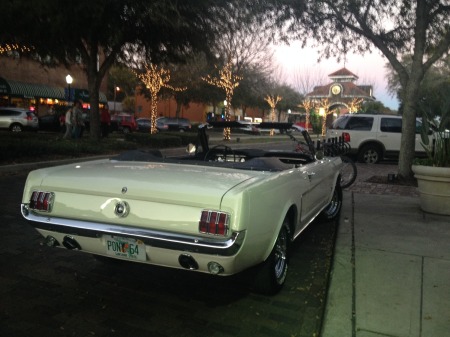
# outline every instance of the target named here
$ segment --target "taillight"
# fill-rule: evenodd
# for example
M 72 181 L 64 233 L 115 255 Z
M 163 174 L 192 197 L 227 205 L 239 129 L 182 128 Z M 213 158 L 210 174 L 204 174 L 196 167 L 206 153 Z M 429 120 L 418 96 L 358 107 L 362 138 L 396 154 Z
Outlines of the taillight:
M 342 134 L 342 138 L 344 142 L 350 142 L 350 134 L 346 132 L 343 132 Z
M 204 234 L 221 235 L 227 235 L 229 226 L 229 214 L 227 213 L 215 211 L 207 210 L 203 210 L 200 217 L 199 226 L 199 231 Z
M 50 192 L 38 191 L 33 191 L 30 200 L 30 206 L 29 204 L 30 209 L 32 209 L 42 211 L 50 212 L 52 209 L 54 198 L 54 193 Z

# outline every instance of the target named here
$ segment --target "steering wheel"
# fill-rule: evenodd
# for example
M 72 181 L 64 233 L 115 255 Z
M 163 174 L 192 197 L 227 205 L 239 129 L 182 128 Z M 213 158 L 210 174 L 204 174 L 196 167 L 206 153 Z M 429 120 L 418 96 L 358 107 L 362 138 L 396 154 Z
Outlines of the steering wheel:
M 236 160 L 235 153 L 232 148 L 228 146 L 223 144 L 220 144 L 213 147 L 208 150 L 204 157 L 204 161 L 206 161 L 210 160 L 209 156 L 214 153 L 218 152 L 217 149 L 223 148 L 223 153 L 224 161 L 226 161 L 226 159 L 227 153 L 231 153 L 233 156 L 233 161 L 235 162 Z M 216 160 L 214 161 L 218 161 L 216 156 Z

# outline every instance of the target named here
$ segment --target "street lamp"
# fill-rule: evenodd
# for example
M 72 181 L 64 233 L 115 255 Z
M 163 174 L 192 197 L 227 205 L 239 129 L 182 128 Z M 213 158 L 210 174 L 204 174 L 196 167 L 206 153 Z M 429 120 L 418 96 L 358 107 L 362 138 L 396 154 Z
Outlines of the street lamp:
M 224 107 L 224 113 L 225 111 L 224 116 L 225 120 L 229 119 L 228 118 L 228 111 L 227 106 L 228 104 L 227 100 L 225 100 L 223 101 Z
M 118 86 L 114 86 L 114 108 L 113 106 L 114 113 L 115 115 L 116 109 L 116 95 L 117 91 L 120 91 L 120 88 Z
M 70 104 L 71 98 L 71 85 L 73 81 L 72 75 L 68 74 L 65 79 L 66 79 L 66 83 L 68 84 L 68 101 Z

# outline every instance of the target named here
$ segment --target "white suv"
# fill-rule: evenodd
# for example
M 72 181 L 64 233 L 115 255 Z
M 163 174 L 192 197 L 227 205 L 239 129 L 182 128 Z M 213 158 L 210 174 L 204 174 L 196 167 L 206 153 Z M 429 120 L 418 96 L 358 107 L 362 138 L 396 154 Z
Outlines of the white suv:
M 33 130 L 37 131 L 39 127 L 39 121 L 34 112 L 30 111 L 26 109 L 13 107 L 0 107 L 0 129 L 7 129 L 13 132 L 20 132 L 26 129 L 29 130 Z
M 402 126 L 402 116 L 384 115 L 356 114 L 347 114 L 338 117 L 327 131 L 327 138 L 338 137 L 342 137 L 344 141 L 349 143 L 351 147 L 350 154 L 356 154 L 359 162 L 372 163 L 376 163 L 386 157 L 398 157 L 400 151 L 400 147 Z M 420 133 L 421 125 L 421 121 L 417 119 L 416 124 L 415 151 L 417 155 L 425 155 L 425 151 L 421 144 L 421 138 Z

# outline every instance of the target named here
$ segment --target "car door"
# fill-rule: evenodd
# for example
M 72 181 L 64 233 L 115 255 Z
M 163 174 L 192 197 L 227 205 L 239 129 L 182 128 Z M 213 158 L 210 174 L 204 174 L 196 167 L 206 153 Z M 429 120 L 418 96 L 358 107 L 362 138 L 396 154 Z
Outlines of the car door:
M 382 141 L 385 146 L 387 152 L 393 152 L 398 153 L 400 150 L 401 139 L 402 133 L 402 118 L 382 117 L 380 123 L 380 132 L 378 138 Z M 415 152 L 425 152 L 421 144 L 421 134 L 420 136 L 421 123 L 418 121 L 416 121 L 415 142 Z
M 384 145 L 387 152 L 399 152 L 400 150 L 401 137 L 402 133 L 402 118 L 382 117 L 380 121 L 380 129 L 378 134 L 378 138 Z
M 11 123 L 11 120 L 9 116 L 8 115 L 8 111 L 4 110 L 0 110 L 0 128 L 8 128 Z
M 300 177 L 300 179 L 307 181 L 309 185 L 307 190 L 302 194 L 301 209 L 301 222 L 306 223 L 313 219 L 317 213 L 319 211 L 326 205 L 333 187 L 333 170 L 331 169 L 331 165 L 328 159 L 324 159 L 303 166 L 298 168 Z

